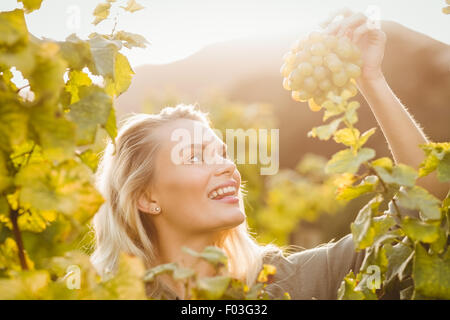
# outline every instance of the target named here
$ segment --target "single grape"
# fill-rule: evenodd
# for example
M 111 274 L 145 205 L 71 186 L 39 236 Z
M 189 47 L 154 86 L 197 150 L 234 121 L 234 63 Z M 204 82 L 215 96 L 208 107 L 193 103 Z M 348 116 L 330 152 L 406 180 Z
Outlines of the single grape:
M 315 43 L 311 46 L 310 50 L 312 54 L 318 56 L 322 56 L 326 54 L 327 52 L 327 50 L 324 44 L 320 42 L 316 42 L 318 43 Z
M 319 88 L 323 91 L 327 92 L 328 91 L 332 88 L 332 84 L 330 80 L 328 78 L 323 80 L 319 83 Z
M 326 35 L 324 38 L 324 42 L 326 47 L 329 49 L 334 49 L 336 47 L 337 43 L 338 40 L 336 36 L 330 35 Z
M 305 76 L 309 76 L 313 73 L 314 69 L 312 65 L 311 64 L 307 62 L 304 62 L 300 64 L 299 65 L 297 68 L 299 71 L 301 75 Z
M 323 57 L 321 56 L 312 56 L 310 59 L 310 63 L 314 66 L 322 66 L 323 64 Z
M 290 80 L 294 82 L 302 81 L 304 77 L 304 76 L 301 72 L 300 68 L 298 67 L 297 67 L 290 73 L 288 77 L 289 79 Z
M 291 95 L 292 97 L 295 101 L 304 102 L 310 99 L 311 95 L 307 92 L 303 90 L 298 90 L 300 91 L 292 91 Z
M 293 69 L 292 65 L 287 65 L 289 64 L 284 63 L 281 68 L 280 70 L 281 74 L 285 77 L 288 77 L 291 72 Z
M 308 54 L 310 53 L 303 50 L 301 51 L 299 51 L 296 55 L 295 64 L 298 64 L 309 61 L 309 60 L 311 56 L 312 55 Z
M 319 81 L 324 79 L 328 77 L 329 72 L 325 67 L 321 66 L 317 66 L 314 68 L 314 72 L 313 74 L 315 79 Z
M 345 67 L 345 68 L 347 72 L 349 77 L 354 78 L 356 78 L 360 76 L 361 74 L 361 69 L 359 66 L 352 63 L 347 63 Z
M 332 78 L 333 83 L 337 86 L 339 87 L 343 87 L 347 82 L 348 81 L 348 77 L 347 73 L 343 70 L 339 71 L 341 72 L 333 73 Z
M 284 63 L 290 64 L 294 64 L 296 59 L 296 54 L 291 51 L 289 52 L 284 55 L 283 60 L 286 62 Z
M 341 61 L 337 55 L 333 53 L 329 53 L 329 54 L 325 56 L 325 65 L 333 72 L 338 72 L 342 69 L 343 65 L 342 61 Z
M 291 81 L 290 83 L 290 87 L 293 89 L 291 90 L 297 91 L 303 88 L 303 78 L 299 78 L 295 81 Z
M 331 72 L 336 73 L 341 71 L 343 67 L 343 64 L 341 60 L 339 59 L 333 59 L 327 63 L 327 65 Z
M 340 38 L 342 39 L 339 39 L 335 50 L 338 56 L 343 59 L 348 59 L 352 56 L 353 50 L 352 46 L 350 42 L 344 38 Z
M 315 79 L 313 77 L 309 76 L 310 77 L 306 77 L 303 82 L 304 88 L 307 91 L 311 93 L 317 88 L 317 83 Z
M 316 31 L 312 31 L 314 32 L 311 32 L 308 38 L 312 43 L 322 42 L 324 37 L 322 33 Z
M 308 102 L 309 107 L 312 111 L 316 112 L 321 110 L 321 106 L 317 104 L 314 100 L 315 99 L 309 99 Z
M 314 96 L 314 102 L 319 105 L 319 106 L 323 104 L 327 99 L 323 94 L 318 94 Z
M 287 78 L 283 78 L 283 80 L 282 84 L 284 89 L 289 91 L 292 90 L 290 82 L 292 82 Z

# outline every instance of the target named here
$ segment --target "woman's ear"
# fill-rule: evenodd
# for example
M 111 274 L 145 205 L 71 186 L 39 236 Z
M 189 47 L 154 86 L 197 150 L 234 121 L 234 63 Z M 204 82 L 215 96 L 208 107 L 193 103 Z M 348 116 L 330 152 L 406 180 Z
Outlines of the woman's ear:
M 161 209 L 159 205 L 158 205 L 156 201 L 152 200 L 148 194 L 143 194 L 138 200 L 137 206 L 140 211 L 151 214 L 157 214 L 161 213 Z

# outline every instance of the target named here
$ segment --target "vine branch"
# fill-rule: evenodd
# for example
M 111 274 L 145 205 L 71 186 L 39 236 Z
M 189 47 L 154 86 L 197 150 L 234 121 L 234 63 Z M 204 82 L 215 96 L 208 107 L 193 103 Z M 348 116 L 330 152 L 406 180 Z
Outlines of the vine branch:
M 12 223 L 13 231 L 13 232 L 18 249 L 18 256 L 20 261 L 21 267 L 24 270 L 29 270 L 29 269 L 25 256 L 24 247 L 22 239 L 22 237 L 18 224 L 17 220 L 19 215 L 18 210 L 16 210 L 10 209 L 10 218 Z

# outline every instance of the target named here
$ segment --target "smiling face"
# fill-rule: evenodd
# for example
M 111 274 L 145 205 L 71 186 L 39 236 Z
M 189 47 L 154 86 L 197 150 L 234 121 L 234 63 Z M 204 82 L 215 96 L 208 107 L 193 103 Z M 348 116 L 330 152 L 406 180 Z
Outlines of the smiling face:
M 151 191 L 150 200 L 155 202 L 161 209 L 161 214 L 155 215 L 154 220 L 156 227 L 164 225 L 184 234 L 194 235 L 202 233 L 212 233 L 239 226 L 246 218 L 239 205 L 238 191 L 240 187 L 241 177 L 233 161 L 227 158 L 226 146 L 210 127 L 199 121 L 184 119 L 177 119 L 161 127 L 157 131 L 160 147 L 155 161 L 155 174 Z M 173 133 L 182 130 L 191 139 L 175 140 Z M 200 131 L 204 137 L 199 141 L 193 137 Z

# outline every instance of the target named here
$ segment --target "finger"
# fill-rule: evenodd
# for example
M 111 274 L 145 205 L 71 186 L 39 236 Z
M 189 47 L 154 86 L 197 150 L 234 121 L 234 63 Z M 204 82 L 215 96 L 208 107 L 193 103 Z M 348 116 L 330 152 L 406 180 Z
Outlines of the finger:
M 350 9 L 346 8 L 341 8 L 332 12 L 325 21 L 321 22 L 320 25 L 322 28 L 326 28 L 328 26 L 339 16 L 347 17 L 353 14 L 353 13 Z
M 366 24 L 362 24 L 358 28 L 357 27 L 353 33 L 353 42 L 358 43 L 363 37 L 367 36 L 379 38 L 385 41 L 386 39 L 386 34 L 380 29 L 374 29 L 369 26 Z
M 361 39 L 369 30 L 366 24 L 363 24 L 356 28 L 353 33 L 353 37 L 352 41 L 356 43 L 360 41 Z
M 342 36 L 348 31 L 356 28 L 363 24 L 365 24 L 367 20 L 367 18 L 364 14 L 360 13 L 357 13 L 341 21 L 339 29 L 337 32 L 337 36 Z

